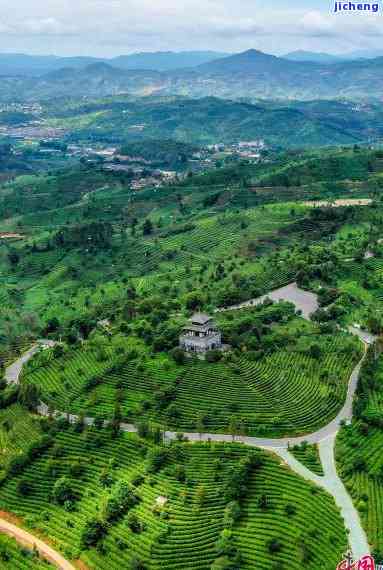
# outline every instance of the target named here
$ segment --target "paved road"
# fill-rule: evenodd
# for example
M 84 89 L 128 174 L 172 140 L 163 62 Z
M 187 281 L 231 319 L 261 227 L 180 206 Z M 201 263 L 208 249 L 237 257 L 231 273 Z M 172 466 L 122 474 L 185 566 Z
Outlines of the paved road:
M 214 312 L 224 312 L 256 306 L 263 303 L 266 299 L 270 299 L 275 302 L 282 301 L 287 301 L 292 303 L 295 305 L 296 309 L 302 311 L 302 315 L 305 319 L 309 319 L 311 314 L 315 312 L 319 307 L 318 300 L 318 296 L 314 293 L 299 288 L 296 282 L 294 282 L 283 287 L 279 288 L 257 298 L 252 299 L 236 305 L 218 309 Z
M 18 543 L 31 549 L 35 549 L 39 552 L 40 556 L 61 570 L 76 570 L 74 566 L 56 551 L 44 542 L 28 532 L 9 522 L 4 519 L 0 518 L 0 532 L 16 539 Z
M 350 422 L 352 418 L 352 410 L 353 398 L 357 387 L 361 366 L 366 355 L 365 349 L 364 355 L 351 374 L 345 403 L 338 415 L 328 425 L 313 433 L 305 436 L 293 438 L 289 437 L 278 439 L 260 438 L 248 436 L 233 436 L 228 434 L 192 433 L 183 433 L 191 441 L 207 441 L 228 442 L 237 441 L 253 447 L 259 447 L 276 453 L 298 474 L 322 487 L 332 495 L 342 514 L 346 527 L 349 531 L 349 544 L 355 558 L 360 558 L 370 552 L 366 535 L 362 527 L 359 516 L 347 491 L 337 473 L 334 454 L 336 436 L 339 430 L 341 422 Z M 288 450 L 289 446 L 301 443 L 304 441 L 313 444 L 318 444 L 324 475 L 321 477 L 313 473 L 299 462 Z M 17 383 L 23 366 L 36 352 L 41 346 L 45 348 L 53 345 L 52 341 L 43 340 L 26 352 L 14 363 L 5 370 L 5 377 L 8 383 Z M 368 338 L 361 335 L 359 330 L 351 327 L 350 332 L 359 336 L 363 341 L 366 349 L 368 344 L 375 339 L 371 334 Z M 126 432 L 137 432 L 137 428 L 133 424 L 121 423 L 121 429 Z M 49 411 L 47 404 L 41 403 L 37 411 L 43 415 L 48 415 Z M 174 440 L 177 436 L 177 432 L 167 431 L 163 434 L 166 440 Z M 79 418 L 75 415 L 67 415 L 69 421 L 73 423 Z M 95 419 L 88 417 L 84 419 L 87 425 L 92 425 Z M 54 415 L 63 416 L 63 412 L 54 412 Z
M 336 434 L 332 434 L 329 438 L 322 440 L 319 444 L 319 450 L 324 476 L 319 476 L 313 473 L 299 462 L 287 449 L 275 449 L 274 452 L 278 454 L 289 467 L 302 477 L 307 480 L 311 481 L 325 489 L 334 499 L 340 511 L 344 521 L 345 526 L 348 532 L 349 543 L 355 559 L 360 559 L 370 551 L 366 534 L 361 524 L 359 514 L 352 501 L 342 481 L 338 475 L 336 468 L 335 457 L 335 448 Z
M 42 347 L 51 347 L 55 345 L 55 341 L 45 340 L 39 340 L 37 344 L 33 346 L 27 351 L 23 353 L 23 355 L 12 364 L 6 368 L 5 374 L 5 378 L 8 383 L 18 383 L 19 379 L 23 366 L 27 361 L 31 359 L 34 354 Z

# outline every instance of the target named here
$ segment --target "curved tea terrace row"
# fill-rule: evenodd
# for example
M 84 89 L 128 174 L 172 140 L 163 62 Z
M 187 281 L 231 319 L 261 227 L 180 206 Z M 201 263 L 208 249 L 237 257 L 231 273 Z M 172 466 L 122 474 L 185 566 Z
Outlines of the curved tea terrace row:
M 355 558 L 360 558 L 370 552 L 366 535 L 362 527 L 358 513 L 343 483 L 337 474 L 335 459 L 335 440 L 340 427 L 344 422 L 349 423 L 352 419 L 352 405 L 358 382 L 361 366 L 365 357 L 365 353 L 350 375 L 347 395 L 344 405 L 336 417 L 330 423 L 313 433 L 301 437 L 273 439 L 225 434 L 195 433 L 183 433 L 189 441 L 207 441 L 228 442 L 237 441 L 249 446 L 263 448 L 276 454 L 294 471 L 305 479 L 309 480 L 323 488 L 332 495 L 342 514 L 346 528 L 349 534 L 349 544 Z M 281 300 L 287 300 L 294 303 L 297 309 L 302 311 L 302 316 L 308 320 L 318 306 L 316 295 L 299 289 L 295 282 L 287 286 L 254 300 L 221 310 L 232 310 L 255 306 L 263 302 L 267 297 L 276 301 Z M 318 445 L 324 476 L 319 476 L 313 473 L 299 462 L 289 451 L 290 446 L 305 442 Z M 55 343 L 49 340 L 41 340 L 27 351 L 16 361 L 6 369 L 5 378 L 8 383 L 18 383 L 23 366 L 39 349 L 52 347 Z M 374 336 L 355 327 L 349 327 L 349 332 L 358 336 L 364 344 L 365 348 L 375 340 Z M 121 430 L 128 432 L 136 432 L 137 428 L 133 424 L 121 423 Z M 49 410 L 47 404 L 41 403 L 37 411 L 42 415 L 49 415 Z M 177 436 L 176 432 L 166 431 L 164 435 L 166 440 L 174 440 Z M 68 418 L 71 423 L 77 421 L 77 416 L 69 414 Z M 93 418 L 88 417 L 84 419 L 87 425 L 93 425 Z M 62 412 L 56 412 L 55 415 L 62 415 Z

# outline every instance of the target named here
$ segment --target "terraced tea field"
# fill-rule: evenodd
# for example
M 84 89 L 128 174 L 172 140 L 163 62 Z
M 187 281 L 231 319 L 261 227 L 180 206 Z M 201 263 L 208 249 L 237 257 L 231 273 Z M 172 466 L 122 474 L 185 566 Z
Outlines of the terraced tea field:
M 16 404 L 0 411 L 0 424 L 2 428 L 0 431 L 0 474 L 6 468 L 10 460 L 21 452 L 26 450 L 28 446 L 38 435 L 40 431 L 38 426 L 31 416 L 27 416 L 24 409 L 18 404 Z
M 224 490 L 231 473 L 238 468 L 239 460 L 252 452 L 238 444 L 174 444 L 168 448 L 166 463 L 156 471 L 147 470 L 145 456 L 154 446 L 133 435 L 123 434 L 112 440 L 109 431 L 89 428 L 81 434 L 70 428 L 56 432 L 54 445 L 20 474 L 12 477 L 0 487 L 0 500 L 3 508 L 23 517 L 27 527 L 49 537 L 56 548 L 62 550 L 67 558 L 81 558 L 90 568 L 118 570 L 121 566 L 129 568 L 133 558 L 142 560 L 144 567 L 153 570 L 178 569 L 181 559 L 184 568 L 207 570 L 219 555 L 218 541 L 225 526 L 225 510 L 228 502 Z M 232 527 L 232 543 L 242 558 L 241 567 L 267 569 L 272 564 L 288 563 L 291 568 L 301 569 L 301 556 L 309 549 L 305 559 L 308 570 L 317 570 L 317 560 L 325 570 L 333 569 L 346 543 L 346 537 L 341 518 L 331 498 L 280 465 L 280 461 L 265 453 L 258 452 L 263 464 L 252 470 L 240 517 Z M 81 549 L 80 540 L 86 521 L 103 516 L 105 504 L 118 481 L 128 481 L 139 499 L 139 503 L 108 526 L 107 532 L 96 548 Z M 51 501 L 53 485 L 64 475 L 68 477 L 76 497 L 74 509 Z M 29 483 L 28 494 L 21 495 L 18 490 L 20 479 Z M 140 524 L 140 530 L 131 530 L 130 525 L 133 513 Z M 274 539 L 280 543 L 280 549 L 272 555 L 269 544 Z M 81 466 L 73 477 L 73 464 Z M 314 532 L 316 537 L 315 543 L 310 540 Z M 320 518 L 313 515 L 322 512 Z
M 343 428 L 338 436 L 336 452 L 338 467 L 348 489 L 361 516 L 362 522 L 374 551 L 379 554 L 379 560 L 383 553 L 383 476 L 382 457 L 383 435 L 379 420 L 383 411 L 383 368 L 382 355 L 372 371 L 366 368 L 363 377 L 360 397 L 365 404 L 365 409 L 362 419 L 354 420 L 351 426 Z
M 0 567 L 4 570 L 52 570 L 53 566 L 38 558 L 35 553 L 26 548 L 21 547 L 15 540 L 4 535 L 0 535 Z
M 247 434 L 272 437 L 310 433 L 318 429 L 335 417 L 345 399 L 350 373 L 361 355 L 358 341 L 340 333 L 334 336 L 321 336 L 322 356 L 316 359 L 305 353 L 280 350 L 257 361 L 248 359 L 245 353 L 235 362 L 208 363 L 197 360 L 178 366 L 170 359 L 163 355 L 138 361 L 116 355 L 112 345 L 105 346 L 105 359 L 101 361 L 91 344 L 86 350 L 71 351 L 59 359 L 52 359 L 40 366 L 32 362 L 26 372 L 24 381 L 35 383 L 42 390 L 43 400 L 55 409 L 108 418 L 112 416 L 117 397 L 126 422 L 146 418 L 172 430 L 187 431 L 228 432 L 233 418 Z M 156 407 L 153 394 L 173 386 L 172 399 L 160 408 Z M 129 346 L 122 336 L 115 344 L 127 350 Z
M 293 446 L 290 450 L 294 457 L 300 461 L 300 462 L 314 473 L 320 476 L 324 474 L 319 455 L 318 445 L 310 445 L 306 443 L 302 443 L 301 445 L 297 445 Z

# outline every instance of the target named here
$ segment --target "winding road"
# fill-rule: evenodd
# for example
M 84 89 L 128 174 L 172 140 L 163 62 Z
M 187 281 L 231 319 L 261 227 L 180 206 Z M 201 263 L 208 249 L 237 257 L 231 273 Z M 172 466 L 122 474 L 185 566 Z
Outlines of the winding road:
M 349 545 L 355 559 L 370 554 L 370 550 L 366 534 L 361 524 L 359 515 L 343 483 L 337 473 L 335 459 L 335 443 L 337 434 L 342 424 L 351 422 L 353 400 L 357 386 L 361 367 L 365 357 L 368 344 L 372 343 L 376 339 L 371 335 L 350 327 L 349 332 L 358 336 L 364 344 L 365 348 L 364 355 L 354 369 L 350 377 L 347 395 L 344 405 L 334 420 L 319 430 L 306 436 L 276 439 L 262 438 L 226 434 L 200 433 L 184 433 L 184 437 L 191 441 L 207 441 L 228 442 L 237 441 L 249 446 L 262 448 L 278 455 L 286 465 L 305 479 L 313 482 L 331 494 L 342 514 L 349 538 Z M 305 442 L 312 444 L 317 444 L 324 473 L 323 477 L 316 475 L 297 460 L 289 451 L 290 446 Z M 5 370 L 5 378 L 8 383 L 18 383 L 23 366 L 35 353 L 41 349 L 52 347 L 56 343 L 48 340 L 40 340 Z M 66 570 L 74 568 L 57 553 L 56 560 L 52 560 L 58 567 Z M 50 556 L 52 549 L 41 541 L 37 547 L 43 556 Z M 126 432 L 137 432 L 137 428 L 133 424 L 121 423 L 121 429 Z M 172 431 L 165 431 L 164 436 L 165 440 L 175 440 L 178 434 Z M 49 415 L 47 404 L 41 403 L 37 411 L 42 415 Z M 20 532 L 15 538 L 21 542 L 25 531 L 19 528 Z M 88 417 L 84 419 L 87 425 L 92 425 L 95 419 Z M 75 415 L 69 415 L 68 420 L 73 423 L 79 418 Z M 4 532 L 2 524 L 7 522 L 0 518 L 0 532 Z M 55 416 L 65 415 L 61 412 L 53 412 Z M 307 310 L 305 317 L 308 318 Z

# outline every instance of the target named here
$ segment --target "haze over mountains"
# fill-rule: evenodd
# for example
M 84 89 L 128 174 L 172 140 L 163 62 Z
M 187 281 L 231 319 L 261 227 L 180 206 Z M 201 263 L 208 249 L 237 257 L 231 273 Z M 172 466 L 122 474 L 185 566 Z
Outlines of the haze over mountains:
M 357 60 L 362 59 L 373 59 L 383 56 L 383 50 L 360 50 L 345 54 L 333 54 L 318 52 L 314 52 L 302 50 L 297 50 L 286 54 L 282 57 L 291 61 L 303 62 L 303 61 L 327 64 L 330 64 Z
M 1 99 L 18 96 L 32 100 L 47 97 L 70 96 L 101 96 L 121 94 L 142 95 L 154 94 L 167 95 L 187 95 L 192 97 L 215 96 L 227 98 L 240 98 L 297 99 L 304 100 L 337 98 L 360 99 L 375 98 L 380 99 L 383 92 L 383 57 L 345 61 L 337 61 L 336 56 L 328 58 L 327 54 L 310 55 L 310 52 L 296 52 L 285 57 L 279 57 L 251 49 L 238 54 L 230 55 L 211 52 L 166 52 L 134 54 L 130 56 L 120 56 L 111 60 L 104 60 L 93 58 L 57 58 L 53 56 L 30 56 L 0 55 L 0 73 L 4 76 L 0 86 Z M 50 68 L 48 73 L 40 73 L 44 69 Z M 310 56 L 317 61 L 309 61 Z
M 84 56 L 70 57 L 61 57 L 50 55 L 4 54 L 0 54 L 0 75 L 15 75 L 38 76 L 63 68 L 68 68 L 79 69 L 97 63 L 105 63 L 121 69 L 147 69 L 161 71 L 167 71 L 180 68 L 193 67 L 213 60 L 229 54 L 211 51 L 185 51 L 181 52 L 146 52 L 136 53 L 129 55 L 121 55 L 110 59 Z

